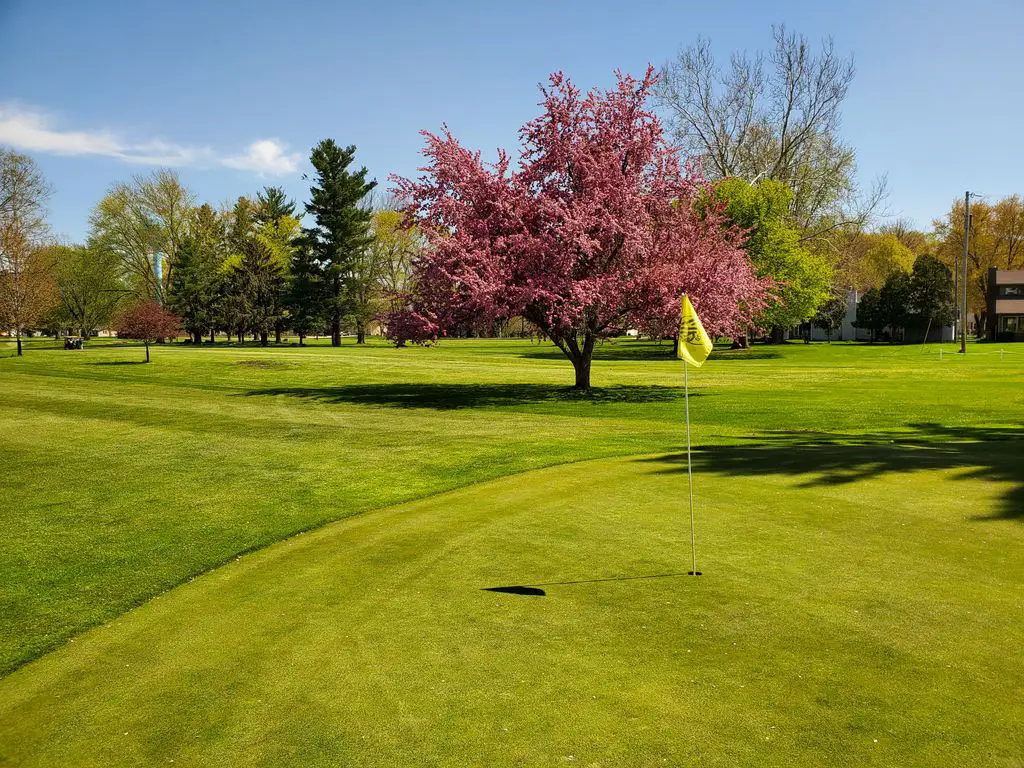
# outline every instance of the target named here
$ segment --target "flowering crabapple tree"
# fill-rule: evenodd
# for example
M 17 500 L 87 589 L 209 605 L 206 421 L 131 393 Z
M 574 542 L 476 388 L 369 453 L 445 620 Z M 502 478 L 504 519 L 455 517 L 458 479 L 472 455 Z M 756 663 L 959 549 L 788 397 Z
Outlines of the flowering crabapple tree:
M 655 334 L 678 328 L 679 297 L 686 292 L 711 334 L 732 334 L 750 326 L 770 286 L 757 277 L 742 247 L 742 232 L 729 225 L 720 206 L 696 203 L 713 198 L 700 172 L 665 141 L 661 123 L 645 106 L 656 77 L 651 67 L 640 80 L 618 72 L 615 88 L 583 94 L 560 72 L 541 88 L 543 113 L 520 129 L 521 150 L 516 168 L 503 150 L 493 165 L 459 144 L 446 127 L 439 136 L 425 131 L 427 164 L 418 180 L 393 177 L 399 195 L 407 200 L 410 217 L 427 239 L 427 246 L 413 264 L 413 286 L 407 309 L 389 317 L 388 332 L 397 343 L 430 341 L 463 323 L 521 316 L 538 326 L 575 366 L 575 388 L 590 389 L 594 345 L 631 327 Z
M 177 335 L 181 328 L 181 319 L 164 308 L 156 301 L 146 300 L 135 304 L 126 309 L 117 319 L 116 330 L 119 338 L 135 339 L 144 341 L 146 353 L 146 363 L 150 363 L 150 343 L 162 339 Z

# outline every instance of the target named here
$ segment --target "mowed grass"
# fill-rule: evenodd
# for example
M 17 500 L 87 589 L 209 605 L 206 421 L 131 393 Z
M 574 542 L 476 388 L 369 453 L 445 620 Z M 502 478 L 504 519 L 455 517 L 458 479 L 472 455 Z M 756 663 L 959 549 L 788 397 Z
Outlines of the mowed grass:
M 701 578 L 681 576 L 689 567 L 679 364 L 657 345 L 626 341 L 604 347 L 595 369 L 596 396 L 580 398 L 564 391 L 571 371 L 554 350 L 526 343 L 473 341 L 422 349 L 157 348 L 152 366 L 127 364 L 141 349 L 96 346 L 81 354 L 34 348 L 21 360 L 0 359 L 0 449 L 7 482 L 0 498 L 7 539 L 0 558 L 5 663 L 9 669 L 95 624 L 117 618 L 0 681 L 0 763 L 39 765 L 193 764 L 198 765 L 690 765 L 1019 765 L 1022 759 L 1024 532 L 1024 359 L 1018 350 L 976 346 L 966 358 L 928 348 L 796 345 L 720 354 L 691 377 Z M 122 616 L 126 609 L 224 561 L 232 562 Z M 341 517 L 347 519 L 239 559 L 238 554 Z M 520 586 L 539 595 L 485 591 Z

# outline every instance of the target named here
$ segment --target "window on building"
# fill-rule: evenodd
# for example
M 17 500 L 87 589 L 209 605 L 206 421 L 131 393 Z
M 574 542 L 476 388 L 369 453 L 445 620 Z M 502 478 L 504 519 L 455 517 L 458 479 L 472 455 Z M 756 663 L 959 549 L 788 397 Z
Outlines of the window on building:
M 1000 317 L 1000 330 L 1004 332 L 1015 333 L 1024 333 L 1024 316 L 1008 315 L 1004 315 Z

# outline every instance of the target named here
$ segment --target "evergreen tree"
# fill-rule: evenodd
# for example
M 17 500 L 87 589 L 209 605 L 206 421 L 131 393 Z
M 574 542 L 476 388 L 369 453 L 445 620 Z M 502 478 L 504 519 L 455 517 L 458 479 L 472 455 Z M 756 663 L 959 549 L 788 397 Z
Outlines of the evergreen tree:
M 325 327 L 327 300 L 329 296 L 324 272 L 315 257 L 313 249 L 306 238 L 300 238 L 295 245 L 291 262 L 290 275 L 284 298 L 284 303 L 289 315 L 289 323 L 292 330 L 299 335 L 299 342 L 302 346 L 306 337 L 312 333 L 317 333 Z
M 201 343 L 204 334 L 210 333 L 212 343 L 214 330 L 220 319 L 220 304 L 222 276 L 221 265 L 225 257 L 225 235 L 224 222 L 208 203 L 194 210 L 189 234 L 183 238 L 179 251 L 176 265 L 169 284 L 168 307 L 182 319 L 183 326 L 195 344 Z
M 367 170 L 364 166 L 354 173 L 347 170 L 354 160 L 355 146 L 341 148 L 331 139 L 325 139 L 314 148 L 311 155 L 311 162 L 315 170 L 314 185 L 310 188 L 311 200 L 306 205 L 306 212 L 313 216 L 316 225 L 307 231 L 307 237 L 313 256 L 323 269 L 329 290 L 326 310 L 330 320 L 332 345 L 339 346 L 341 342 L 341 320 L 351 302 L 353 264 L 357 255 L 371 243 L 370 229 L 372 214 L 368 208 L 360 204 L 376 185 L 375 181 L 366 181 Z
M 881 311 L 881 318 L 886 326 L 890 327 L 890 342 L 894 341 L 899 331 L 905 327 L 910 317 L 910 310 L 911 282 L 910 277 L 906 272 L 898 271 L 891 274 L 881 288 L 879 295 Z
M 281 316 L 281 304 L 279 300 L 284 281 L 284 269 L 273 247 L 263 235 L 258 234 L 246 240 L 239 258 L 232 266 L 232 282 L 240 298 L 239 307 L 247 329 L 254 334 L 258 334 L 262 345 L 267 346 L 269 333 Z
M 833 332 L 841 326 L 846 315 L 847 309 L 847 298 L 844 292 L 834 290 L 827 300 L 819 307 L 817 312 L 811 321 L 812 325 L 824 329 L 830 343 Z
M 871 342 L 874 343 L 877 339 L 878 335 L 884 328 L 886 324 L 879 288 L 872 288 L 863 294 L 857 307 L 856 318 L 854 325 L 859 328 L 864 328 L 871 331 Z
M 937 258 L 930 255 L 922 255 L 915 260 L 910 280 L 910 308 L 917 322 L 925 325 L 923 342 L 927 342 L 931 327 L 935 325 L 941 326 L 951 324 L 955 316 L 954 303 L 954 281 L 950 269 Z
M 262 191 L 258 192 L 254 217 L 258 224 L 276 223 L 285 217 L 295 218 L 296 206 L 294 201 L 288 199 L 286 194 L 281 187 L 267 186 Z

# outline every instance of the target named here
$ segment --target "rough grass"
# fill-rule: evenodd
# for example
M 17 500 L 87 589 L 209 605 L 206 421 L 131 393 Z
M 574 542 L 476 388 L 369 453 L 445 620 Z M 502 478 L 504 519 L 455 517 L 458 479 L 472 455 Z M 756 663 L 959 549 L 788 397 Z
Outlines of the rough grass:
M 602 350 L 592 398 L 566 391 L 572 371 L 553 350 L 519 342 L 451 342 L 434 349 L 155 348 L 152 365 L 127 365 L 141 349 L 97 345 L 80 354 L 32 347 L 23 359 L 0 358 L 0 456 L 8 482 L 0 492 L 7 541 L 0 555 L 4 666 L 13 667 L 209 568 L 306 528 L 377 509 L 243 558 L 133 611 L 0 681 L 0 760 L 18 764 L 376 765 L 391 764 L 704 764 L 1016 765 L 1021 761 L 1022 634 L 1019 617 L 1024 535 L 1024 360 L 1015 348 L 974 347 L 966 358 L 928 348 L 796 345 L 720 354 L 691 377 L 703 578 L 673 576 L 689 569 L 681 447 L 680 366 L 655 345 L 625 341 Z M 545 596 L 483 591 L 509 586 L 545 590 Z

